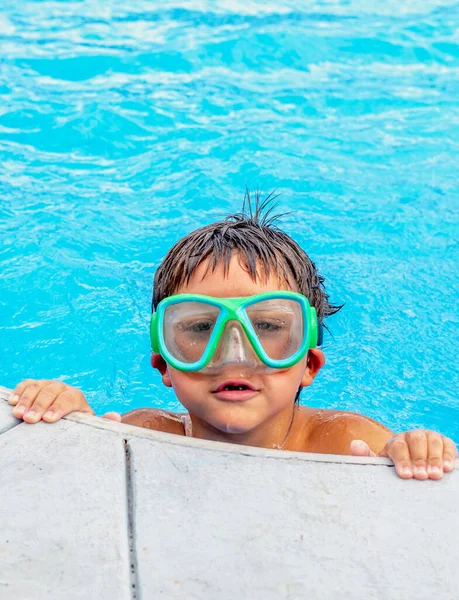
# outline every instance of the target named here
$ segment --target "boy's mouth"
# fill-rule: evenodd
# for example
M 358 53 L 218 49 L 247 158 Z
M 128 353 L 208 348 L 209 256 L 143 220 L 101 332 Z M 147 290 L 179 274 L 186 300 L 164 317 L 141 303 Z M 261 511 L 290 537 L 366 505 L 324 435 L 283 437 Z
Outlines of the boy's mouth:
M 227 380 L 218 385 L 218 387 L 211 392 L 218 398 L 227 401 L 242 401 L 253 397 L 258 391 L 252 384 L 244 380 Z
M 218 388 L 213 391 L 213 393 L 224 391 L 237 391 L 248 390 L 255 391 L 255 388 L 249 383 L 245 381 L 241 380 L 228 380 L 219 385 Z

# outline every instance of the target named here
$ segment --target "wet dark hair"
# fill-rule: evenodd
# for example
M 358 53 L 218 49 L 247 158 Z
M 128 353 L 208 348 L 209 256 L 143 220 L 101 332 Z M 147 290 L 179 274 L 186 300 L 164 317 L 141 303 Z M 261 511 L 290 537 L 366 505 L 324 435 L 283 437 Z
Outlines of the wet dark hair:
M 227 275 L 233 253 L 237 253 L 241 263 L 254 281 L 267 280 L 272 273 L 278 276 L 280 282 L 290 288 L 293 281 L 300 293 L 307 297 L 310 303 L 316 310 L 319 321 L 323 323 L 324 319 L 340 310 L 341 306 L 332 304 L 324 288 L 324 279 L 318 272 L 314 263 L 296 242 L 275 224 L 282 215 L 273 214 L 276 207 L 275 200 L 277 196 L 273 192 L 262 200 L 258 191 L 252 199 L 250 193 L 247 189 L 241 212 L 228 216 L 224 220 L 207 225 L 188 234 L 177 242 L 169 251 L 156 272 L 153 289 L 152 310 L 154 310 L 162 299 L 174 294 L 181 287 L 189 281 L 196 268 L 205 261 L 209 261 L 206 273 L 215 271 L 218 264 L 223 263 L 225 276 Z M 298 391 L 295 401 L 300 396 Z
M 189 281 L 196 268 L 204 261 L 209 261 L 207 272 L 213 272 L 219 263 L 223 262 L 226 277 L 233 253 L 237 254 L 253 280 L 266 280 L 273 273 L 277 275 L 281 283 L 290 287 L 292 282 L 296 284 L 300 293 L 307 297 L 311 305 L 315 307 L 320 322 L 338 311 L 342 307 L 331 303 L 324 287 L 324 279 L 318 272 L 314 263 L 293 239 L 276 226 L 275 222 L 283 215 L 273 215 L 275 195 L 271 194 L 262 200 L 257 192 L 253 201 L 247 189 L 244 199 L 242 211 L 227 217 L 221 221 L 204 226 L 188 234 L 177 242 L 169 251 L 156 271 L 153 290 L 152 311 L 162 299 L 174 294 L 178 289 Z

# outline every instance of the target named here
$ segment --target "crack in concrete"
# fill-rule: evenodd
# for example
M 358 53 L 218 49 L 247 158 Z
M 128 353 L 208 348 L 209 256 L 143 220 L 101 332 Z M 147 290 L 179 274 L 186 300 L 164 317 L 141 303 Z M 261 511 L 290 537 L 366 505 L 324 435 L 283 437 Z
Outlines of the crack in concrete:
M 129 555 L 130 564 L 129 564 L 131 584 L 131 594 L 132 600 L 140 600 L 140 592 L 138 578 L 137 547 L 135 520 L 135 506 L 134 487 L 133 483 L 134 477 L 131 448 L 127 439 L 123 439 L 125 454 L 126 487 L 127 509 L 127 523 L 128 533 Z

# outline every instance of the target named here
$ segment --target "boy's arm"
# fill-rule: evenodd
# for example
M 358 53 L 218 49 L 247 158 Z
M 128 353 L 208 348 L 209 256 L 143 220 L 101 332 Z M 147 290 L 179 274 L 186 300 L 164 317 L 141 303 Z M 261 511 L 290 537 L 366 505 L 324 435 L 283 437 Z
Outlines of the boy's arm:
M 171 412 L 158 409 L 148 408 L 143 409 L 137 409 L 114 418 L 110 415 L 115 415 L 118 413 L 109 413 L 103 416 L 120 422 L 146 428 L 157 431 L 172 433 L 179 435 L 185 435 L 184 426 L 180 415 Z
M 396 434 L 376 421 L 360 415 L 349 413 L 329 411 L 326 417 L 321 419 L 311 433 L 310 438 L 315 447 L 312 451 L 363 456 L 377 456 L 386 457 L 392 460 L 398 475 L 403 478 L 429 479 L 440 479 L 444 473 L 454 470 L 457 457 L 457 450 L 454 441 L 434 431 L 417 429 L 402 433 Z M 326 445 L 327 449 L 317 449 Z
M 312 420 L 311 426 L 308 437 L 308 451 L 313 452 L 349 455 L 351 442 L 355 440 L 363 440 L 369 447 L 374 454 L 378 455 L 383 449 L 387 443 L 394 435 L 392 431 L 373 419 L 354 413 L 328 410 L 330 411 L 319 411 Z

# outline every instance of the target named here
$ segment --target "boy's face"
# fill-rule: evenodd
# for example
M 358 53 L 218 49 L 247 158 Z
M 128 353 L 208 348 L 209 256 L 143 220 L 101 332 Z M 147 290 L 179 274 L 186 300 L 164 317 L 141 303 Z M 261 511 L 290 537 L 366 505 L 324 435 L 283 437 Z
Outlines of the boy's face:
M 158 356 L 152 361 L 162 374 L 164 385 L 173 387 L 175 394 L 190 414 L 219 431 L 228 434 L 248 433 L 260 426 L 270 423 L 274 426 L 277 418 L 291 412 L 297 390 L 301 386 L 308 386 L 325 362 L 323 354 L 320 349 L 311 349 L 307 357 L 292 367 L 273 373 L 256 373 L 243 366 L 236 367 L 232 366 L 222 367 L 221 372 L 211 375 L 198 372 L 181 372 L 165 364 Z M 223 298 L 251 296 L 256 294 L 284 289 L 299 290 L 294 286 L 288 288 L 282 287 L 276 276 L 271 275 L 267 281 L 254 281 L 240 263 L 237 255 L 233 255 L 227 277 L 224 276 L 222 263 L 206 275 L 207 262 L 203 263 L 196 269 L 187 285 L 179 289 L 175 293 L 193 293 Z M 253 389 L 231 399 L 217 391 L 224 382 L 233 381 L 246 381 Z

